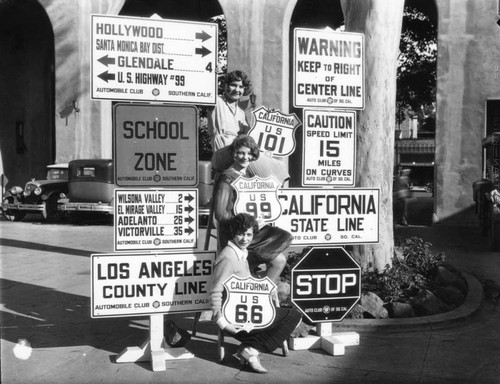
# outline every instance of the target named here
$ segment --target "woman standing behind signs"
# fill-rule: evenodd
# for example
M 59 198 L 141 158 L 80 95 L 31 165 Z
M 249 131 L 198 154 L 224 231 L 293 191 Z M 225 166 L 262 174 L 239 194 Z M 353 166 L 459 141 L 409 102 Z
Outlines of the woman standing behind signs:
M 224 248 L 232 237 L 228 225 L 228 220 L 234 216 L 234 205 L 236 198 L 236 192 L 231 183 L 240 176 L 249 177 L 248 168 L 251 162 L 259 158 L 259 148 L 251 136 L 242 135 L 236 138 L 231 145 L 230 150 L 233 160 L 233 164 L 219 175 L 216 180 L 213 193 L 213 204 L 214 216 L 218 222 L 217 229 L 218 250 Z M 264 225 L 254 236 L 252 242 L 248 248 L 249 254 L 248 261 L 253 271 L 260 264 L 265 263 L 267 267 L 266 274 L 273 282 L 277 282 L 286 264 L 286 257 L 283 253 L 289 246 L 293 238 L 290 233 L 280 228 Z
M 242 325 L 229 323 L 223 315 L 222 310 L 224 288 L 223 284 L 233 275 L 243 279 L 251 276 L 248 261 L 248 249 L 255 235 L 259 233 L 259 226 L 256 220 L 249 214 L 241 213 L 231 218 L 227 223 L 231 241 L 220 253 L 215 261 L 210 293 L 211 305 L 213 312 L 213 318 L 222 330 L 230 334 L 242 343 L 238 349 L 236 356 L 243 363 L 247 363 L 257 373 L 267 373 L 266 369 L 260 364 L 259 357 L 260 352 L 271 352 L 283 345 L 284 340 L 288 338 L 301 321 L 301 314 L 293 308 L 276 308 L 276 315 L 273 321 L 267 327 L 249 332 L 242 330 Z
M 228 73 L 222 81 L 223 95 L 217 98 L 217 103 L 213 110 L 207 115 L 208 133 L 210 137 L 212 149 L 214 153 L 212 159 L 212 166 L 216 172 L 222 171 L 232 164 L 232 159 L 229 147 L 237 136 L 243 134 L 247 134 L 250 128 L 245 112 L 239 104 L 245 94 L 251 89 L 251 84 L 245 72 L 236 70 Z M 266 154 L 253 164 L 250 165 L 250 176 L 266 177 L 273 176 L 281 183 L 290 177 L 283 162 Z
M 234 71 L 227 74 L 223 81 L 223 95 L 218 97 L 216 106 L 208 116 L 208 133 L 210 137 L 213 151 L 215 152 L 230 145 L 238 135 L 247 133 L 250 128 L 246 118 L 245 112 L 239 107 L 238 103 L 250 86 L 250 82 L 246 74 L 240 71 Z

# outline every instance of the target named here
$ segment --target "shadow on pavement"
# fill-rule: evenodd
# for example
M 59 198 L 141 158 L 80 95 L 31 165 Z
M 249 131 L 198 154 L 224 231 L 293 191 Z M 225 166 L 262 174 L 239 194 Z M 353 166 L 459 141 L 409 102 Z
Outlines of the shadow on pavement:
M 411 225 L 419 225 L 428 226 L 432 225 L 434 198 L 429 196 L 420 196 L 409 199 L 408 204 L 408 223 Z M 414 192 L 414 197 L 416 194 Z
M 90 319 L 90 298 L 66 293 L 49 288 L 37 285 L 22 283 L 5 279 L 0 279 L 0 286 L 3 304 L 0 312 L 2 325 L 2 339 L 17 343 L 19 339 L 28 339 L 33 348 L 51 348 L 86 345 L 116 353 L 120 352 L 127 346 L 140 344 L 148 336 L 148 323 L 142 326 L 134 319 L 127 318 L 95 319 Z
M 28 249 L 36 251 L 44 251 L 54 253 L 59 253 L 67 255 L 71 255 L 88 257 L 95 252 L 78 249 L 56 246 L 38 243 L 11 239 L 0 238 L 0 246 L 6 246 L 18 248 Z

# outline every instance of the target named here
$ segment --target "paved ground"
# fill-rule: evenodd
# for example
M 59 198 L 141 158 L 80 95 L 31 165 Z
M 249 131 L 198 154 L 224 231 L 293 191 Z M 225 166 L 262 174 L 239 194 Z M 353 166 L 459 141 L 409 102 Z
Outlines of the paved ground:
M 147 318 L 90 319 L 90 253 L 113 252 L 113 227 L 109 225 L 42 224 L 29 219 L 16 224 L 0 220 L 1 284 L 1 383 L 8 383 L 224 383 L 237 382 L 260 383 L 424 383 L 464 384 L 500 383 L 500 310 L 492 298 L 486 297 L 473 315 L 451 323 L 406 327 L 369 326 L 349 328 L 360 333 L 360 345 L 347 348 L 344 356 L 332 356 L 320 350 L 292 351 L 287 358 L 276 354 L 262 356 L 262 363 L 271 371 L 264 376 L 244 370 L 231 358 L 223 364 L 216 363 L 215 329 L 208 323 L 200 324 L 198 335 L 186 346 L 195 355 L 193 359 L 166 361 L 166 371 L 154 372 L 149 362 L 116 364 L 113 359 L 127 346 L 138 345 L 149 336 Z M 454 227 L 442 225 L 429 227 L 414 225 L 397 231 L 406 236 L 419 236 L 433 243 L 434 249 L 445 251 L 449 262 L 483 281 L 489 279 L 500 284 L 500 254 L 487 251 L 486 242 L 476 227 Z M 30 358 L 24 359 L 18 340 L 27 340 L 32 348 Z M 188 316 L 171 317 L 180 325 L 190 329 L 193 319 Z M 229 339 L 229 353 L 233 353 L 237 346 Z

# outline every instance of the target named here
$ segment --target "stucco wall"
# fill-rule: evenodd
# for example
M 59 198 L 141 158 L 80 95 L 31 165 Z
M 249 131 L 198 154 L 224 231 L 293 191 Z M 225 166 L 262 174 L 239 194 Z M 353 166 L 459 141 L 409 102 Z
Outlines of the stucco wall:
M 283 83 L 283 67 L 288 65 L 283 56 L 288 49 L 288 31 L 291 14 L 290 10 L 297 0 L 254 0 L 250 2 L 245 2 L 230 0 L 219 0 L 227 20 L 228 40 L 228 70 L 241 69 L 250 76 L 256 94 L 258 98 L 258 105 L 264 105 L 269 108 L 278 108 L 286 112 L 288 105 L 283 109 L 284 90 Z
M 54 32 L 55 40 L 56 86 L 55 96 L 56 152 L 56 162 L 65 162 L 77 158 L 90 158 L 111 157 L 112 149 L 111 116 L 103 117 L 101 111 L 109 111 L 109 102 L 90 101 L 90 62 L 91 14 L 117 14 L 123 5 L 124 0 L 93 0 L 89 1 L 65 0 L 39 0 L 50 18 Z
M 438 0 L 438 68 L 436 158 L 436 169 L 435 182 L 437 183 L 434 222 L 466 222 L 470 216 L 464 215 L 464 211 L 472 205 L 472 182 L 481 178 L 481 140 L 484 135 L 484 110 L 486 97 L 500 96 L 500 81 L 498 77 L 498 54 L 500 50 L 500 28 L 496 23 L 498 18 L 496 0 Z

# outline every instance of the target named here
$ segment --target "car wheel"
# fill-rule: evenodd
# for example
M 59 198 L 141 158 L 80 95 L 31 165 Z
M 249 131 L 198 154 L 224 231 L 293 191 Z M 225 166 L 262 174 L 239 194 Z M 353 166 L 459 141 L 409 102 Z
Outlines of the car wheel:
M 10 221 L 18 221 L 22 220 L 25 216 L 26 212 L 22 211 L 12 210 L 2 210 L 3 217 Z M 5 204 L 6 203 L 14 203 L 14 197 L 10 196 L 4 199 Z
M 60 221 L 63 215 L 63 212 L 58 210 L 58 197 L 56 194 L 52 194 L 44 203 L 44 210 L 42 211 L 42 215 L 45 221 L 50 222 L 56 222 Z

